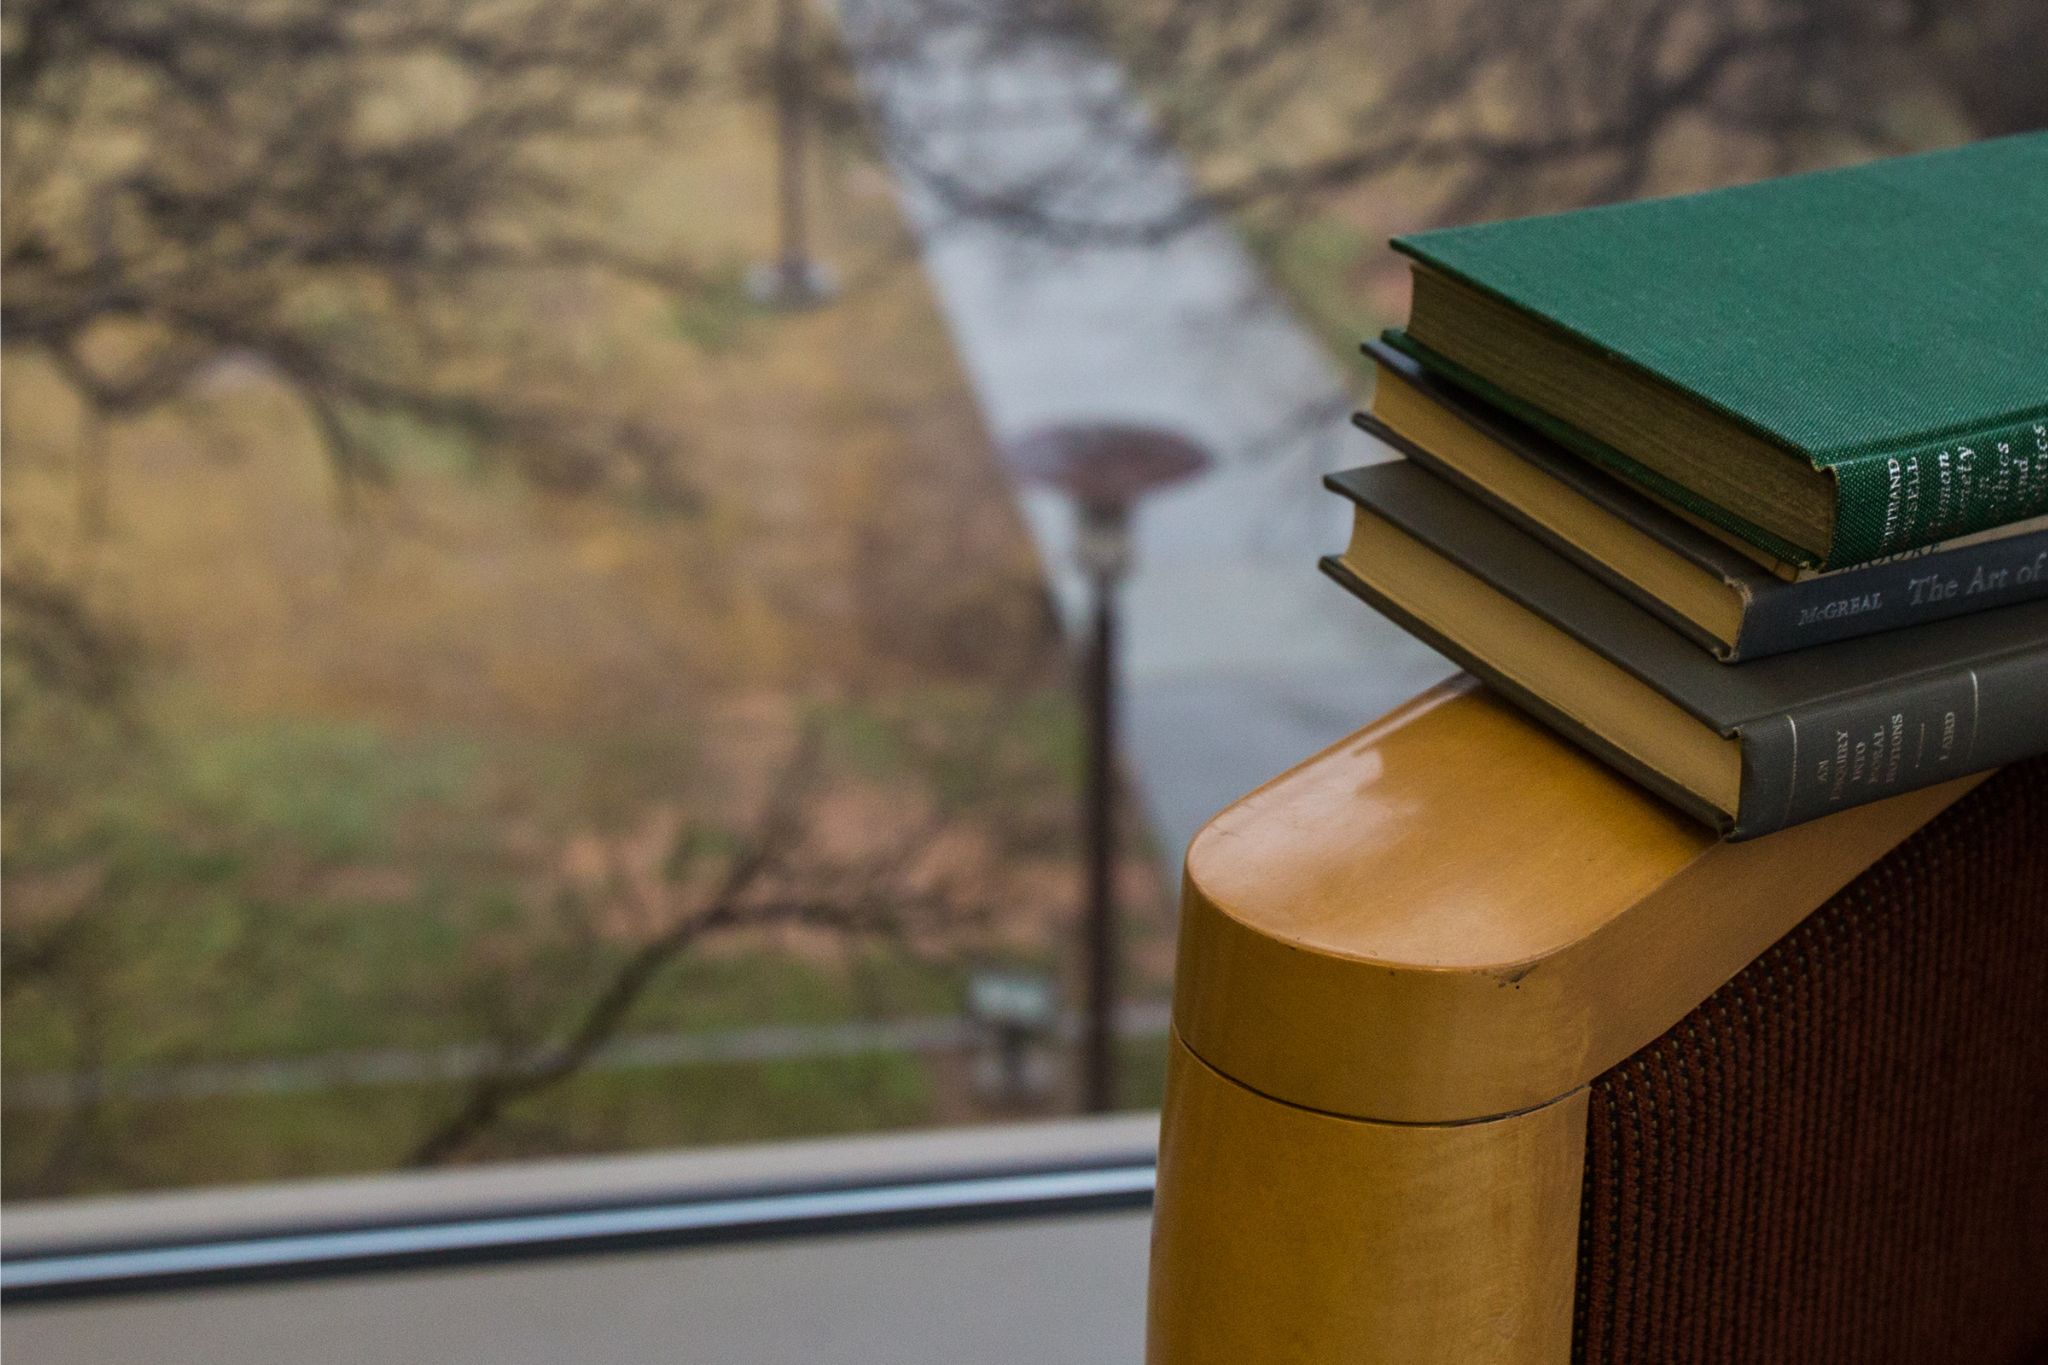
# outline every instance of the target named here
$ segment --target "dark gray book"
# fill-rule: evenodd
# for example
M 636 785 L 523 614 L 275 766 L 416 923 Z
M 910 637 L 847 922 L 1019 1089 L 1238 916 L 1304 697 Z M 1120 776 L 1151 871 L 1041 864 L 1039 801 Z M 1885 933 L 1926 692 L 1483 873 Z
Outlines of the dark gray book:
M 1416 361 L 1380 342 L 1365 347 L 1382 375 L 1373 410 L 1355 419 L 1365 431 L 1467 492 L 1730 664 L 2048 596 L 2048 525 L 2035 521 L 1857 567 L 1821 572 L 1780 563 L 1774 572 L 1754 549 L 1743 549 L 1585 461 L 1526 424 L 1424 370 Z
M 2048 750 L 2048 601 L 2020 604 L 1779 656 L 1736 668 L 1723 667 L 1670 627 L 1451 485 L 1403 462 L 1331 475 L 1328 485 L 1357 504 L 1352 546 L 1322 565 L 1334 579 L 1550 725 L 1729 837 L 1746 838 Z

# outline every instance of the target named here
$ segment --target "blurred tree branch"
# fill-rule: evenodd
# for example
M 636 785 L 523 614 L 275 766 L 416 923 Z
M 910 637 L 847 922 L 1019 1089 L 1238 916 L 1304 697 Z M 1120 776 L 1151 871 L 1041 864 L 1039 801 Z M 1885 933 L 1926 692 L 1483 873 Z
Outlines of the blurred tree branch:
M 1882 0 L 1633 0 L 1619 4 L 1568 0 L 1040 0 L 990 9 L 960 0 L 917 0 L 864 30 L 866 61 L 909 75 L 936 50 L 999 64 L 1035 43 L 1052 48 L 1077 39 L 1111 53 L 1150 102 L 1151 124 L 1133 128 L 1115 91 L 1067 91 L 1068 111 L 1096 121 L 1090 149 L 1022 176 L 948 157 L 946 123 L 900 120 L 882 129 L 894 158 L 954 212 L 1050 240 L 1161 241 L 1225 211 L 1282 218 L 1401 172 L 1427 172 L 1402 187 L 1430 223 L 1562 208 L 1701 184 L 1660 182 L 1659 172 L 1711 139 L 1723 162 L 1693 169 L 1691 180 L 1734 180 L 1923 145 L 1914 120 L 1935 119 L 1936 137 L 1993 136 L 2048 125 L 2048 84 L 2019 76 L 2048 64 L 2048 9 L 2032 0 Z M 1120 200 L 1112 218 L 1086 196 L 1077 212 L 1070 189 L 1113 168 L 1118 146 L 1153 138 L 1173 144 L 1205 170 L 1203 193 L 1136 211 Z M 1002 107 L 1015 82 L 966 117 L 1036 117 L 1026 102 Z
M 456 1104 L 412 1149 L 405 1163 L 419 1168 L 458 1161 L 506 1120 L 514 1106 L 555 1089 L 579 1074 L 605 1046 L 623 1035 L 635 1009 L 664 972 L 712 939 L 792 928 L 820 929 L 839 941 L 884 941 L 910 952 L 957 952 L 962 931 L 987 922 L 991 907 L 988 865 L 958 866 L 937 855 L 943 835 L 960 827 L 960 815 L 942 802 L 903 813 L 852 853 L 834 852 L 817 828 L 820 792 L 833 778 L 824 728 L 815 717 L 803 726 L 744 835 L 724 843 L 722 863 L 708 883 L 701 875 L 710 857 L 696 828 L 678 830 L 654 877 L 611 876 L 593 900 L 572 907 L 585 924 L 621 920 L 662 926 L 595 979 L 569 981 L 552 1018 L 510 1015 L 495 1020 L 501 1063 L 472 1080 Z M 1007 780 L 1003 743 L 1019 694 L 1008 689 L 961 730 L 932 739 L 920 756 L 924 766 L 972 772 L 994 784 Z M 1008 840 L 1028 847 L 1037 834 L 1024 824 L 994 831 L 997 862 L 1009 856 Z
M 578 174 L 585 150 L 621 133 L 656 130 L 683 98 L 707 83 L 706 40 L 740 7 L 735 0 L 296 0 L 252 7 L 222 0 L 21 0 L 4 19 L 6 200 L 0 242 L 7 344 L 45 351 L 97 418 L 133 418 L 169 401 L 222 361 L 256 363 L 296 392 L 346 484 L 376 482 L 387 472 L 360 430 L 364 417 L 389 414 L 464 431 L 544 485 L 581 488 L 659 458 L 646 436 L 571 399 L 560 356 L 543 344 L 522 355 L 489 314 L 514 278 L 596 271 L 677 295 L 700 286 L 696 265 L 609 238 Z M 464 343 L 500 363 L 460 368 L 448 356 Z

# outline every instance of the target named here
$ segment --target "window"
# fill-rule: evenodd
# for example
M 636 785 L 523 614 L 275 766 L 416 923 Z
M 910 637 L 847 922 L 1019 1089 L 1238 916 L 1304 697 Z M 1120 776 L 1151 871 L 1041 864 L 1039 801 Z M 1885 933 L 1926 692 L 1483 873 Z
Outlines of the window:
M 1367 456 L 1345 431 L 1356 340 L 1400 318 L 1405 277 L 1380 244 L 1405 227 L 1705 185 L 2040 123 L 2039 86 L 1974 78 L 2041 31 L 2038 7 L 1988 0 L 1939 33 L 1846 5 L 1817 25 L 1693 6 L 1689 22 L 1449 0 L 1381 6 L 1074 5 L 1056 21 L 892 0 L 740 7 L 683 0 L 299 0 L 253 9 L 186 0 L 109 8 L 23 0 L 7 16 L 4 1193 L 10 1201 L 966 1123 L 1157 1103 L 1171 977 L 1177 852 L 1208 811 L 1443 675 L 1447 665 L 1391 627 L 1378 634 L 1310 571 L 1345 523 L 1315 476 Z M 1115 761 L 1093 786 L 1094 650 L 1117 663 Z M 1026 455 L 1050 439 L 1108 484 Z M 1106 942 L 1117 1008 L 1097 1035 Z M 1089 841 L 1107 829 L 1106 872 L 1090 882 Z

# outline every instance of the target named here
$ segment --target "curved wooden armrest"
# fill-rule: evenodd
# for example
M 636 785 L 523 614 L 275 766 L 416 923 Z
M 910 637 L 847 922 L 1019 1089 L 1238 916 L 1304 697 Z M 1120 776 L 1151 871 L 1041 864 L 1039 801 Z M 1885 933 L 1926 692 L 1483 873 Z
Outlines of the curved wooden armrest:
M 1188 854 L 1154 1251 L 1149 1358 L 1164 1361 L 1563 1361 L 1568 1357 L 1586 1083 L 1657 1037 L 1848 882 L 1981 779 L 1971 778 L 1848 811 L 1756 841 L 1728 845 L 1463 679 L 1436 689 L 1227 808 L 1196 837 Z

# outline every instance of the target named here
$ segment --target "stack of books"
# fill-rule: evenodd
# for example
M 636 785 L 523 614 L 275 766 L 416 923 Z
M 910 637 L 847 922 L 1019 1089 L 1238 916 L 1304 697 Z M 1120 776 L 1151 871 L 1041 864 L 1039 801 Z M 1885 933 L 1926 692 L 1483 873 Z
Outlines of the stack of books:
M 1323 566 L 1340 583 L 1561 732 L 1732 839 L 1751 836 L 2048 750 L 2048 134 L 2036 134 L 1678 198 L 1419 234 L 1393 243 L 1413 261 L 1410 322 L 1366 347 L 1378 373 L 1374 401 L 1357 423 L 1407 458 L 1332 476 L 1330 486 L 1357 504 L 1352 544 Z

